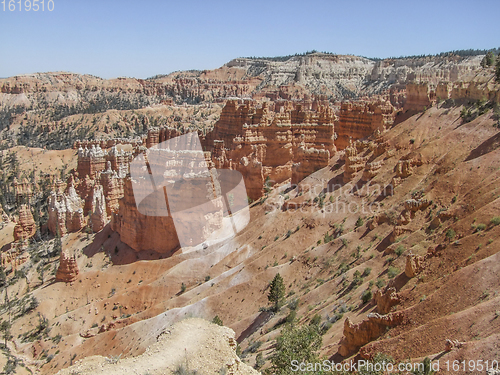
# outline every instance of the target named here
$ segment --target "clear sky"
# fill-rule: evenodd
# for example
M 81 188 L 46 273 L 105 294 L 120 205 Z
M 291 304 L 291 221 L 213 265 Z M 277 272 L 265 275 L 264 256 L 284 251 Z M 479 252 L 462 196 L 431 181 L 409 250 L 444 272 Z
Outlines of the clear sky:
M 406 1 L 347 0 L 343 1 L 237 1 L 223 1 L 83 0 L 53 0 L 54 10 L 49 12 L 45 1 L 45 11 L 26 11 L 22 0 L 23 10 L 19 12 L 19 0 L 15 0 L 16 11 L 8 11 L 9 0 L 5 0 L 6 11 L 0 2 L 0 77 L 36 72 L 63 71 L 92 74 L 105 78 L 124 76 L 142 78 L 179 70 L 217 68 L 235 57 L 250 56 L 279 56 L 315 50 L 372 57 L 384 57 L 419 54 L 431 54 L 458 49 L 487 49 L 500 46 L 500 1 L 466 1 L 460 0 Z

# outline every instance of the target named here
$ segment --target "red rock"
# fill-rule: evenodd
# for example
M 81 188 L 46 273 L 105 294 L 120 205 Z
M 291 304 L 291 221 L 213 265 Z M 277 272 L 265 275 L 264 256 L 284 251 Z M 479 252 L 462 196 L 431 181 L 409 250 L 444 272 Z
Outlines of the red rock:
M 357 324 L 352 324 L 348 317 L 345 319 L 344 325 L 343 338 L 340 340 L 338 352 L 341 356 L 346 357 L 350 356 L 355 353 L 364 345 L 377 338 L 387 331 L 387 327 L 392 327 L 401 324 L 403 319 L 403 314 L 399 312 L 385 315 L 381 315 L 374 313 L 369 314 L 368 318 Z
M 75 256 L 71 257 L 64 251 L 62 251 L 60 257 L 59 266 L 57 271 L 55 280 L 65 282 L 71 282 L 75 281 L 79 273 L 79 269 L 76 260 Z
M 400 303 L 400 296 L 396 293 L 396 289 L 392 287 L 383 290 L 379 289 L 374 293 L 373 300 L 377 306 L 377 311 L 381 314 L 385 314 L 389 313 L 392 307 Z
M 28 205 L 24 204 L 19 207 L 19 217 L 16 225 L 14 228 L 14 241 L 23 241 L 28 239 L 34 236 L 36 232 L 36 224 L 34 221 L 33 216 L 30 209 Z

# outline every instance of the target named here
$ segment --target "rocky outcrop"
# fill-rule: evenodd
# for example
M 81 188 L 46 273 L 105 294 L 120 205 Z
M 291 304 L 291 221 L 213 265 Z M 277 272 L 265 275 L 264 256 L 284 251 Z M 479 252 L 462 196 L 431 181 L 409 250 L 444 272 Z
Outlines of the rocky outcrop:
M 412 160 L 399 160 L 395 167 L 396 177 L 403 178 L 405 178 L 413 174 L 413 171 Z
M 453 350 L 454 349 L 458 349 L 463 347 L 465 343 L 457 340 L 454 340 L 446 339 L 445 344 L 445 352 L 449 352 Z
M 83 210 L 83 202 L 76 192 L 72 177 L 65 192 L 57 191 L 53 191 L 49 197 L 48 202 L 48 228 L 54 235 L 58 234 L 62 236 L 70 232 L 76 232 L 83 228 L 86 222 Z
M 377 311 L 381 314 L 386 314 L 390 312 L 392 307 L 400 303 L 400 297 L 395 288 L 390 287 L 383 290 L 379 289 L 374 293 L 373 300 L 377 307 Z
M 228 327 L 220 326 L 198 318 L 189 318 L 170 324 L 162 331 L 157 331 L 159 334 L 155 342 L 148 347 L 143 354 L 134 356 L 132 354 L 121 358 L 118 364 L 100 356 L 88 357 L 78 361 L 68 368 L 60 370 L 57 374 L 62 375 L 80 374 L 85 375 L 94 375 L 100 373 L 110 375 L 137 374 L 172 374 L 176 368 L 189 369 L 189 373 L 204 374 L 259 375 L 260 373 L 242 361 L 236 353 L 238 345 L 234 331 Z M 95 336 L 97 327 L 88 331 L 88 335 Z M 87 332 L 81 334 L 86 337 Z
M 14 228 L 14 241 L 24 241 L 34 236 L 36 232 L 36 224 L 30 209 L 28 205 L 24 204 L 19 207 L 19 213 L 17 222 Z
M 421 111 L 434 105 L 436 101 L 436 92 L 430 87 L 429 83 L 426 82 L 422 83 L 408 83 L 406 86 L 406 101 L 404 107 L 405 111 L 411 110 L 416 111 Z
M 103 188 L 103 192 L 105 197 L 107 214 L 109 216 L 111 216 L 112 212 L 117 212 L 119 207 L 119 201 L 123 196 L 124 192 L 123 187 L 123 179 L 119 177 L 118 173 L 111 169 L 111 164 L 108 160 L 106 171 L 102 172 L 100 176 L 100 181 Z
M 405 201 L 404 206 L 406 210 L 413 212 L 415 212 L 419 210 L 423 210 L 427 208 L 430 204 L 430 201 L 426 199 L 410 199 Z
M 423 264 L 424 258 L 420 256 L 417 256 L 413 254 L 408 254 L 406 258 L 405 274 L 407 277 L 412 278 L 416 276 L 424 269 L 424 265 Z
M 334 138 L 334 124 L 336 120 L 333 110 L 325 100 L 315 99 L 298 102 L 267 102 L 228 100 L 222 111 L 220 119 L 202 141 L 203 147 L 211 152 L 211 160 L 216 168 L 236 169 L 243 174 L 250 198 L 257 199 L 263 194 L 263 183 L 267 176 L 277 184 L 289 179 L 295 184 L 306 176 L 328 165 L 328 160 L 335 151 Z
M 348 147 L 351 139 L 356 140 L 372 135 L 376 131 L 383 132 L 386 128 L 394 123 L 396 113 L 394 107 L 388 102 L 384 100 L 376 100 L 378 101 L 346 102 L 341 104 L 339 115 L 339 120 L 336 129 L 338 137 L 335 143 L 338 149 L 343 149 Z
M 385 333 L 388 327 L 392 327 L 401 324 L 403 320 L 403 314 L 400 312 L 383 315 L 375 313 L 368 314 L 368 318 L 357 324 L 351 323 L 350 318 L 345 318 L 343 336 L 339 343 L 339 347 L 338 352 L 341 356 L 346 357 L 350 356 L 358 351 L 361 347 Z
M 103 189 L 102 185 L 95 185 L 92 196 L 91 216 L 92 232 L 96 233 L 103 229 L 107 222 L 106 198 L 105 198 Z
M 55 280 L 63 282 L 72 282 L 76 280 L 79 273 L 79 269 L 76 260 L 76 256 L 70 256 L 64 251 L 62 251 L 60 257 L 59 266 L 57 270 Z
M 377 162 L 366 163 L 361 179 L 366 182 L 372 179 L 378 174 L 383 163 L 381 161 Z
M 393 243 L 398 239 L 398 237 L 413 230 L 403 227 L 405 226 L 398 225 L 400 226 L 394 226 L 393 230 L 389 238 L 390 242 Z
M 358 156 L 358 150 L 357 152 L 356 142 L 353 143 L 351 142 L 348 147 L 344 150 L 345 154 L 344 155 L 345 164 L 343 178 L 344 183 L 351 181 L 356 173 L 364 169 L 366 161 L 365 157 Z
M 171 253 L 180 247 L 175 228 L 172 216 L 147 216 L 140 213 L 137 208 L 132 186 L 132 182 L 130 178 L 126 178 L 124 182 L 124 197 L 119 202 L 119 211 L 112 214 L 112 229 L 120 234 L 120 239 L 136 251 L 151 250 L 160 253 Z M 157 207 L 151 207 L 154 211 Z

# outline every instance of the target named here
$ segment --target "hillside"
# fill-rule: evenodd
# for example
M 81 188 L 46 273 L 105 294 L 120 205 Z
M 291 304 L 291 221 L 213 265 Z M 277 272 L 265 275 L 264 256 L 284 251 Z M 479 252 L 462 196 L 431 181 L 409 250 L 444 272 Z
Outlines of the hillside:
M 335 361 L 376 360 L 384 353 L 398 362 L 440 360 L 442 374 L 457 373 L 442 367 L 446 361 L 477 359 L 492 361 L 498 357 L 500 328 L 499 310 L 500 178 L 499 87 L 492 67 L 480 67 L 482 56 L 468 57 L 445 56 L 374 61 L 351 56 L 314 54 L 278 61 L 239 58 L 214 71 L 181 72 L 148 80 L 121 79 L 105 81 L 95 77 L 49 73 L 1 80 L 3 110 L 21 102 L 3 133 L 0 244 L 2 248 L 1 280 L 4 298 L 0 315 L 5 344 L 1 365 L 39 374 L 104 373 L 170 373 L 186 361 L 188 369 L 217 374 L 231 364 L 239 366 L 238 374 L 269 370 L 273 373 L 291 373 L 287 368 L 275 368 L 285 334 L 308 326 L 310 337 L 322 338 L 309 357 Z M 239 172 L 246 186 L 250 220 L 245 229 L 221 242 L 211 240 L 181 249 L 177 236 L 181 231 L 166 217 L 150 217 L 140 213 L 129 172 L 132 159 L 181 135 L 197 135 L 207 168 Z M 279 273 L 284 281 L 284 305 L 274 312 L 268 298 L 271 280 Z M 26 146 L 8 144 L 33 121 L 42 133 L 32 133 Z M 109 98 L 147 98 L 136 108 L 110 108 Z M 53 121 L 53 112 L 68 105 L 71 96 L 79 112 Z M 97 112 L 80 112 L 94 93 L 106 102 Z M 215 218 L 222 208 L 207 221 L 204 233 L 219 229 Z M 61 93 L 59 104 L 42 102 L 55 93 Z M 165 176 L 176 176 L 175 163 L 167 164 Z M 227 328 L 207 323 L 217 317 Z

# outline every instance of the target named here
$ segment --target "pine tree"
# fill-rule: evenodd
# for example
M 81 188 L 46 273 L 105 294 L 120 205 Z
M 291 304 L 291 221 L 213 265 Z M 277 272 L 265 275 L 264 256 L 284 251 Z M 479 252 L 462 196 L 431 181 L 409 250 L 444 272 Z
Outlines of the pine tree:
M 278 312 L 283 305 L 285 300 L 285 287 L 283 279 L 278 272 L 271 283 L 269 292 L 268 297 L 269 302 L 273 305 L 272 308 L 274 312 Z

